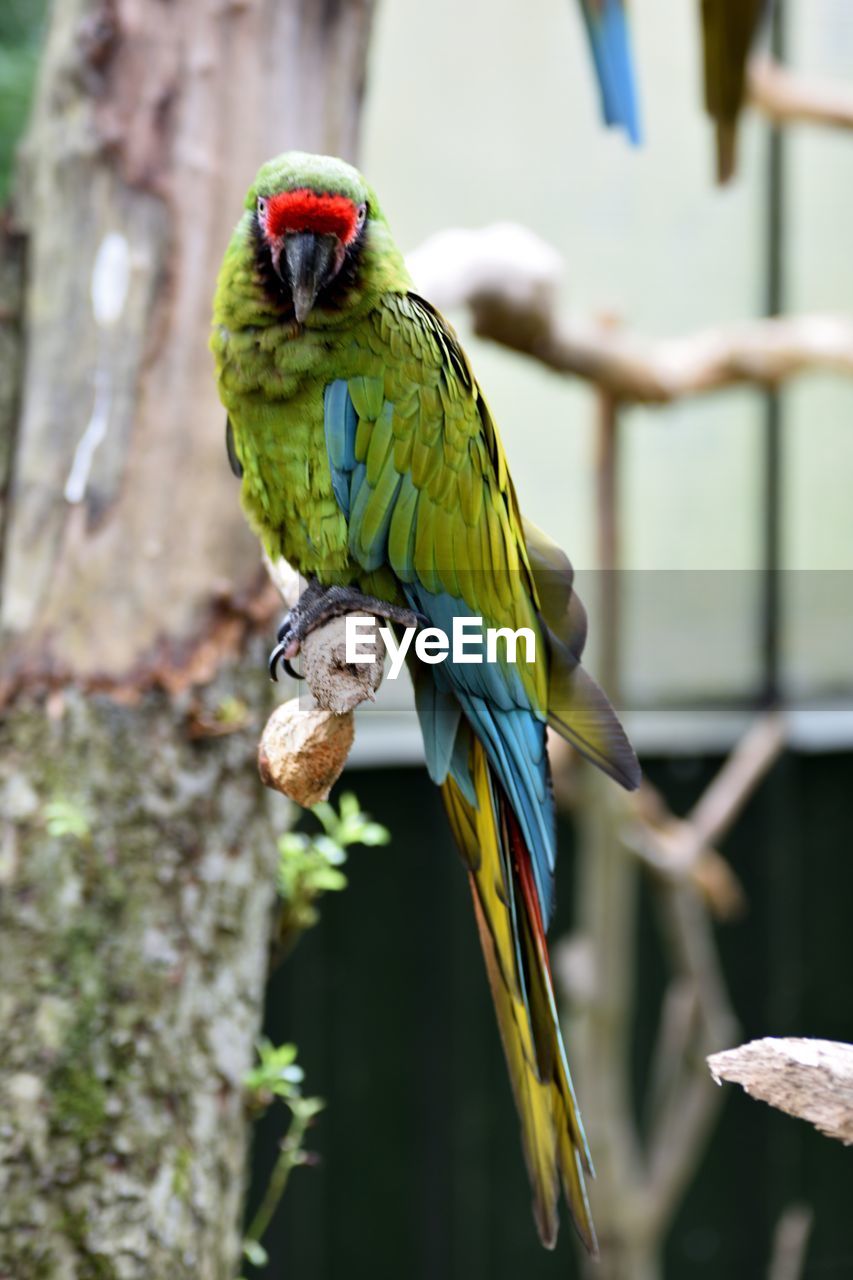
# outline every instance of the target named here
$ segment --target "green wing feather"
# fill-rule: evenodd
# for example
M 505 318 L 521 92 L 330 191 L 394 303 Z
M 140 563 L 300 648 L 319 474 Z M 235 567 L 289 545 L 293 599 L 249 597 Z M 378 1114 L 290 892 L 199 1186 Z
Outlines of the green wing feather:
M 392 294 L 384 298 L 361 341 L 372 357 L 383 350 L 383 374 L 350 377 L 348 387 L 358 419 L 354 456 L 366 466 L 349 520 L 350 549 L 366 571 L 376 569 L 383 554 L 400 583 L 417 582 L 433 594 L 445 593 L 464 600 L 471 614 L 482 617 L 486 626 L 534 629 L 540 661 L 518 664 L 517 673 L 532 709 L 584 754 L 627 787 L 637 786 L 639 772 L 635 755 L 604 694 L 579 665 L 586 634 L 586 616 L 573 588 L 572 567 L 562 551 L 533 525 L 522 519 L 495 424 L 455 335 L 440 315 L 417 295 Z

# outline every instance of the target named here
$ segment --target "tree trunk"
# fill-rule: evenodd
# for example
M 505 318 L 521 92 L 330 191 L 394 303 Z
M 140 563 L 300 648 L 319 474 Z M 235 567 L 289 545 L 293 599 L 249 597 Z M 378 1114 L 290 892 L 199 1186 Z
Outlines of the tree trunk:
M 236 1274 L 248 1133 L 240 1086 L 259 1027 L 274 890 L 275 826 L 253 762 L 267 701 L 263 656 L 278 605 L 258 574 L 258 549 L 245 528 L 224 451 L 224 417 L 216 398 L 206 336 L 216 268 L 258 163 L 290 145 L 351 155 L 356 143 L 370 15 L 370 0 L 56 0 L 15 206 L 23 251 L 9 254 L 0 279 L 0 467 L 7 468 L 2 581 L 0 936 L 0 1279 L 225 1278 Z

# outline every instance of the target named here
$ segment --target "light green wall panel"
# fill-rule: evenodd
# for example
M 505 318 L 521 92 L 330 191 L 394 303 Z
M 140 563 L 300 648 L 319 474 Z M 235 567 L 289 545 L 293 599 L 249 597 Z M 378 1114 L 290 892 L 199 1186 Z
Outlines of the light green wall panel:
M 650 337 L 679 334 L 755 315 L 763 297 L 764 142 L 760 125 L 751 121 L 742 133 L 740 179 L 723 192 L 712 184 L 712 135 L 701 108 L 697 6 L 650 0 L 632 10 L 647 142 L 639 151 L 602 126 L 577 7 L 566 0 L 433 0 L 384 0 L 372 55 L 364 160 L 404 248 L 411 249 L 430 233 L 450 225 L 476 226 L 507 219 L 524 223 L 557 247 L 565 259 L 564 308 L 581 317 L 615 312 L 628 327 Z M 632 570 L 749 570 L 760 555 L 759 396 L 736 392 L 662 409 L 625 413 L 621 481 L 624 564 Z M 593 396 L 589 390 L 470 337 L 462 317 L 454 317 L 496 415 L 524 509 L 564 545 L 579 569 L 595 567 Z M 652 592 L 631 588 L 626 597 L 626 626 L 645 640 L 630 647 L 629 682 L 644 692 L 693 688 L 698 671 L 720 696 L 746 690 L 756 674 L 755 605 L 748 589 L 724 597 L 739 616 L 721 620 L 718 599 L 707 618 L 681 599 L 683 575 L 654 573 Z

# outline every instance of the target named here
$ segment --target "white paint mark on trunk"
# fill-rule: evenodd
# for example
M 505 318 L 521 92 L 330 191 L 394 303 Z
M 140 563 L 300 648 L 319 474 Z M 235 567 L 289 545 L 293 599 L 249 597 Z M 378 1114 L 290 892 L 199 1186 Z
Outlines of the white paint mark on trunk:
M 131 259 L 128 241 L 121 233 L 110 232 L 102 240 L 95 258 L 90 287 L 92 305 L 96 323 L 103 328 L 111 327 L 120 317 L 125 307 L 130 279 Z
M 131 256 L 127 237 L 117 232 L 110 232 L 103 238 L 96 254 L 90 282 L 91 303 L 96 324 L 103 330 L 115 325 L 123 313 L 127 300 L 131 270 Z M 111 382 L 108 351 L 102 341 L 95 377 L 95 399 L 90 418 L 76 449 L 63 494 L 69 503 L 76 504 L 84 498 L 96 450 L 106 437 L 111 403 Z
M 90 419 L 76 449 L 64 491 L 64 496 L 69 503 L 75 504 L 81 502 L 84 497 L 96 449 L 106 437 L 111 397 L 110 377 L 106 371 L 97 370 L 95 382 L 95 399 Z

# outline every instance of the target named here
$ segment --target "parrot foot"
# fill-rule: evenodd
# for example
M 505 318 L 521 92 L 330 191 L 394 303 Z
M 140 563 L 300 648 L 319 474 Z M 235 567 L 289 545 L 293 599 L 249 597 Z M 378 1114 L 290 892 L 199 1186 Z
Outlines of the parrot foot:
M 324 586 L 312 579 L 295 605 L 284 618 L 277 633 L 278 642 L 270 655 L 269 668 L 271 679 L 276 681 L 279 664 L 293 679 L 302 679 L 301 675 L 291 666 L 291 661 L 298 653 L 303 642 L 312 632 L 335 618 L 353 613 L 373 615 L 404 627 L 422 627 L 428 625 L 428 620 L 416 611 L 391 604 L 376 597 L 364 594 L 354 587 L 336 585 Z

